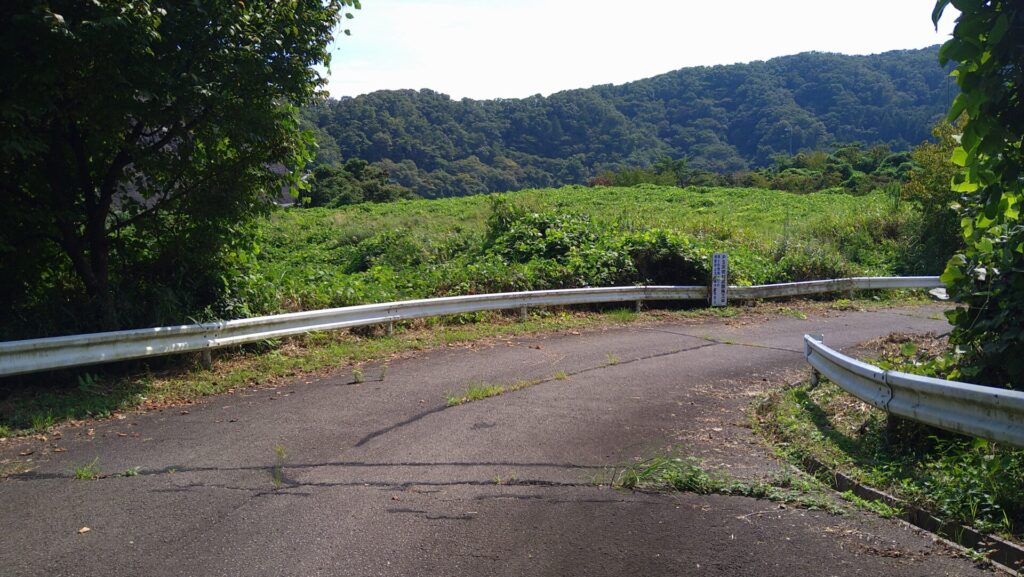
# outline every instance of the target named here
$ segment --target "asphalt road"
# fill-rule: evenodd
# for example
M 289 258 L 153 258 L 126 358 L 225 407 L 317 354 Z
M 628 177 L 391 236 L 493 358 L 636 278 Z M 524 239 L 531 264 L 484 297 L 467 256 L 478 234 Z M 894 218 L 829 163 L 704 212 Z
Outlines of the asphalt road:
M 0 449 L 3 459 L 31 449 L 33 471 L 0 481 L 0 572 L 3 576 L 436 575 L 454 576 L 517 575 L 863 575 L 924 576 L 988 574 L 915 529 L 855 511 L 841 517 L 743 497 L 639 494 L 596 485 L 608 467 L 671 449 L 699 456 L 704 463 L 750 479 L 783 467 L 750 429 L 747 411 L 755 395 L 806 374 L 800 335 L 821 332 L 831 346 L 846 347 L 894 331 L 946 331 L 929 307 L 757 321 L 715 321 L 628 327 L 505 341 L 434 351 L 391 363 L 384 376 L 379 366 L 367 366 L 365 383 L 353 384 L 350 371 L 274 389 L 240 391 L 182 409 L 138 414 L 63 431 L 59 440 L 25 441 Z M 445 394 L 478 383 L 508 383 L 547 378 L 540 385 L 447 409 Z M 137 475 L 75 481 L 72 470 L 93 461 L 109 475 L 139 467 Z

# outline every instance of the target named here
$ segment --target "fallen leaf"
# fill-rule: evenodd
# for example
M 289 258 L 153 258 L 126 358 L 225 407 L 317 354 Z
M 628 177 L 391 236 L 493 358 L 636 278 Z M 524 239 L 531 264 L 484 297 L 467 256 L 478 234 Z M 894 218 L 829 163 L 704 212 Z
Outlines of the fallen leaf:
M 82 534 L 90 532 L 92 530 L 88 527 L 87 526 L 80 528 L 78 531 L 79 534 Z
M 190 414 L 190 412 L 186 410 L 184 410 L 179 413 L 182 415 L 186 415 Z
M 18 453 L 19 456 L 28 456 L 33 454 L 35 450 L 27 449 L 29 450 L 24 450 Z
M 128 436 L 127 433 L 119 432 L 117 434 L 118 437 L 126 437 Z
M 58 453 L 67 451 L 66 450 L 66 448 L 60 447 L 55 447 L 54 449 L 53 447 L 53 452 Z

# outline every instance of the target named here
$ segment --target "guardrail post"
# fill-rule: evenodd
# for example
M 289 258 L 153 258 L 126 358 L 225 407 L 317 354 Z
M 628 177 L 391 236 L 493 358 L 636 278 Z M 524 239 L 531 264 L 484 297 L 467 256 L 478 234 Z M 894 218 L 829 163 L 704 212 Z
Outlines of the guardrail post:
M 212 369 L 213 364 L 212 361 L 212 354 L 211 350 L 207 348 L 202 350 L 200 356 L 200 362 L 203 369 L 208 370 Z
M 889 412 L 888 403 L 886 404 L 886 425 L 884 437 L 886 442 L 890 445 L 897 445 L 901 440 L 901 438 L 907 434 L 907 428 L 910 422 L 906 419 L 895 415 Z M 893 387 L 889 384 L 888 379 L 889 370 L 883 371 L 883 381 L 889 390 L 889 403 L 891 403 L 894 396 Z
M 386 325 L 386 336 L 390 337 L 393 336 L 394 332 L 394 322 L 392 321 L 388 321 Z
M 811 365 L 810 385 L 812 389 L 818 386 L 820 382 L 820 373 Z M 805 359 L 809 359 L 811 352 L 811 348 L 805 341 Z M 815 341 L 823 343 L 823 335 L 810 335 Z
M 635 301 L 635 313 L 639 314 L 640 313 L 641 313 L 643 301 L 639 299 Z
M 524 323 L 528 321 L 528 307 L 524 305 L 520 309 L 520 318 L 521 322 L 525 322 Z

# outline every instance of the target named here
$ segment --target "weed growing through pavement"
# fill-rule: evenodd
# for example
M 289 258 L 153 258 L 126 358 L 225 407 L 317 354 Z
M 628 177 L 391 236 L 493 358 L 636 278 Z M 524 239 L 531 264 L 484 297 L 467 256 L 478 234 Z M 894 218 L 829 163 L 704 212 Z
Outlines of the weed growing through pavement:
M 283 487 L 284 481 L 283 467 L 287 457 L 286 448 L 281 444 L 277 444 L 272 448 L 275 455 L 275 462 L 272 471 L 272 479 L 275 489 L 279 489 Z
M 544 381 L 539 379 L 530 381 L 525 380 L 517 381 L 509 385 L 483 383 L 472 385 L 460 393 L 446 393 L 446 399 L 447 406 L 451 407 L 500 395 L 505 393 L 517 391 L 540 383 Z
M 355 367 L 352 369 L 353 383 L 359 384 L 364 382 L 364 370 L 360 367 Z
M 447 396 L 447 406 L 454 406 L 477 401 L 502 394 L 507 391 L 504 385 L 496 384 L 480 384 L 469 386 L 466 390 L 458 394 L 449 393 Z
M 565 380 L 568 378 L 568 374 L 564 371 L 557 371 L 553 376 L 554 379 L 560 381 Z
M 616 365 L 620 363 L 620 359 L 616 355 L 609 353 L 607 356 L 607 364 L 608 366 L 612 366 Z
M 74 478 L 78 480 L 94 480 L 100 477 L 101 475 L 98 464 L 98 457 L 93 460 L 93 461 L 86 465 L 79 466 L 74 469 Z
M 141 471 L 141 467 L 135 466 L 137 467 L 132 467 L 120 473 L 113 475 L 119 477 L 134 477 L 139 475 Z
M 845 510 L 835 504 L 826 496 L 813 495 L 819 489 L 817 485 L 803 479 L 795 480 L 789 473 L 764 481 L 747 481 L 734 478 L 723 472 L 710 472 L 702 468 L 695 459 L 659 456 L 638 462 L 611 472 L 608 483 L 615 487 L 632 490 L 657 492 L 672 491 L 690 492 L 704 495 L 717 494 L 765 499 L 813 510 L 822 510 L 832 514 L 844 514 Z

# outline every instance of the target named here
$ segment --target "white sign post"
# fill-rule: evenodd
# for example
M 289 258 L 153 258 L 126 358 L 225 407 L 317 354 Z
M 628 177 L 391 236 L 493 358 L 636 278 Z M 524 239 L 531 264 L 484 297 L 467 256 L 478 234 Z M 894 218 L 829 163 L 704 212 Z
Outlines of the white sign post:
M 723 307 L 727 305 L 728 269 L 728 257 L 726 253 L 714 253 L 712 259 L 712 268 L 710 298 L 712 307 Z

